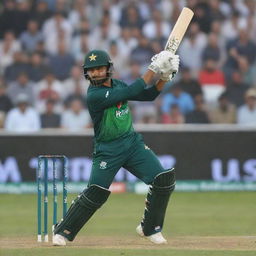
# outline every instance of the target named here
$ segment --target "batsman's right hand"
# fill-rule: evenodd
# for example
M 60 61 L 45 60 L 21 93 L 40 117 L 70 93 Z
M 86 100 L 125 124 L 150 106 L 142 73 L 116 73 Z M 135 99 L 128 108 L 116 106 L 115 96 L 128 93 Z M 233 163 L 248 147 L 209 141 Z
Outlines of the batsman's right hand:
M 160 74 L 160 79 L 164 81 L 168 81 L 172 79 L 178 71 L 180 62 L 179 55 L 174 55 L 172 52 L 168 51 L 162 51 L 158 54 L 154 55 L 151 59 L 152 62 L 151 63 L 148 68 L 154 72 L 155 73 Z
M 151 59 L 152 62 L 151 63 L 148 68 L 154 72 L 155 73 L 160 74 L 164 74 L 170 72 L 178 72 L 179 64 L 179 57 L 178 55 L 174 55 L 172 52 L 168 51 L 162 51 L 158 54 L 154 55 Z

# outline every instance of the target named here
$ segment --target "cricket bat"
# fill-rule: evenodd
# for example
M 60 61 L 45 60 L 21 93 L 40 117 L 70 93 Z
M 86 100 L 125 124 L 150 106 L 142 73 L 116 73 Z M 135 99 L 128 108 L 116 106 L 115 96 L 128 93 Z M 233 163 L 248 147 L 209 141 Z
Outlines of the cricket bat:
M 170 51 L 175 54 L 180 44 L 189 25 L 193 17 L 194 13 L 192 10 L 186 7 L 184 7 L 181 12 L 177 20 L 169 37 L 166 44 L 165 49 L 165 50 Z

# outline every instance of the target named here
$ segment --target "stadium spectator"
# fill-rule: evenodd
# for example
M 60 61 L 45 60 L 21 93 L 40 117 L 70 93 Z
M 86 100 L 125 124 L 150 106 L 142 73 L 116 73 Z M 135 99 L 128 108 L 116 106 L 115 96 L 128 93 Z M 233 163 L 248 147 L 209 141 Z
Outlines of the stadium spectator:
M 217 62 L 213 59 L 207 59 L 206 61 L 205 59 L 204 67 L 200 70 L 199 75 L 199 81 L 202 86 L 202 90 L 204 95 L 205 100 L 208 105 L 215 105 L 217 102 L 218 98 L 223 91 L 225 91 L 225 86 L 226 88 L 224 74 L 217 66 Z
M 218 42 L 218 46 L 219 46 L 221 50 L 221 54 L 224 54 L 221 57 L 221 64 L 222 66 L 225 59 L 226 61 L 226 40 L 221 34 L 222 24 L 223 24 L 222 22 L 218 20 L 214 20 L 211 25 L 211 33 L 209 34 L 213 34 L 216 35 Z M 208 37 L 208 45 L 210 39 Z
M 102 8 L 103 10 L 102 11 L 108 10 L 110 14 L 111 21 L 118 24 L 121 18 L 121 11 L 124 5 L 125 5 L 124 1 L 120 0 L 112 0 L 111 2 L 109 1 L 104 1 L 103 8 Z
M 0 75 L 4 74 L 6 67 L 12 64 L 14 60 L 13 57 L 14 53 L 21 50 L 21 46 L 19 41 L 17 40 L 16 39 L 14 34 L 12 31 L 8 31 L 6 32 L 5 32 L 3 40 L 0 40 L 0 57 L 1 55 L 0 62 Z
M 132 61 L 136 61 L 138 63 L 142 66 L 146 66 L 147 62 L 151 57 L 153 54 L 152 48 L 150 47 L 149 40 L 144 36 L 140 34 L 138 40 L 138 45 L 133 49 L 131 53 L 130 58 Z
M 144 22 L 137 7 L 135 5 L 131 4 L 124 8 L 123 8 L 121 17 L 120 21 L 120 25 L 122 28 L 127 27 L 130 29 L 137 28 L 141 31 L 142 27 Z
M 129 73 L 122 77 L 122 81 L 123 79 L 125 83 L 130 84 L 136 80 L 138 76 L 139 77 L 140 77 L 142 73 L 142 69 L 139 63 L 135 61 L 130 61 L 129 68 L 130 66 Z
M 195 105 L 195 109 L 185 115 L 185 121 L 186 123 L 201 124 L 206 124 L 210 123 L 209 119 L 208 114 L 205 109 L 204 101 L 203 96 L 202 94 L 197 94 L 194 98 Z
M 224 39 L 226 43 L 231 40 L 236 39 L 234 38 L 238 37 L 238 33 L 239 29 L 244 28 L 247 26 L 247 23 L 245 18 L 240 16 L 239 11 L 238 11 L 234 9 L 234 10 L 230 19 L 226 19 L 223 23 L 221 27 L 221 37 L 224 38 Z
M 138 43 L 138 40 L 134 37 L 132 35 L 131 30 L 127 27 L 123 27 L 121 33 L 121 37 L 118 41 L 117 39 L 117 44 L 119 51 L 120 51 L 127 56 L 125 57 L 130 57 L 130 55 L 133 49 L 137 47 Z
M 236 107 L 240 107 L 243 103 L 244 105 L 244 98 L 245 92 L 249 89 L 249 85 L 244 83 L 243 84 L 241 72 L 237 71 L 234 71 L 232 74 L 230 82 L 228 84 L 226 92 L 227 92 L 227 96 L 231 103 L 235 105 Z
M 39 53 L 43 58 L 46 58 L 48 55 L 48 53 L 47 53 L 45 48 L 44 41 L 39 41 L 41 42 L 37 42 L 39 43 L 37 44 L 35 52 Z
M 56 8 L 57 0 L 43 0 L 43 2 L 45 2 L 47 7 L 50 11 L 54 13 L 56 10 Z
M 151 40 L 151 47 L 154 54 L 158 54 L 163 48 L 162 44 L 161 44 L 160 40 Z
M 66 71 L 59 71 L 63 68 L 58 64 L 52 67 L 59 70 L 58 76 L 65 80 L 61 84 L 62 92 L 53 109 L 60 111 L 74 98 L 82 99 L 83 89 L 78 86 L 74 88 L 75 92 L 65 91 L 66 83 L 71 77 L 70 69 L 75 65 L 82 65 L 85 53 L 94 48 L 107 49 L 115 60 L 115 66 L 122 79 L 129 81 L 133 80 L 133 74 L 139 73 L 146 67 L 149 57 L 164 47 L 166 38 L 169 34 L 167 27 L 172 27 L 184 5 L 184 1 L 128 1 L 123 0 L 103 1 L 76 0 L 72 1 L 58 0 L 44 0 L 40 1 L 22 0 L 6 0 L 1 2 L 0 21 L 0 75 L 4 76 L 7 90 L 21 72 L 26 72 L 32 82 L 41 82 L 45 75 L 47 67 L 46 61 L 48 57 L 57 54 L 59 42 L 66 44 L 67 53 L 73 56 L 74 61 Z M 256 22 L 255 18 L 256 4 L 252 1 L 243 0 L 235 1 L 225 1 L 215 0 L 211 1 L 193 0 L 186 1 L 186 6 L 192 8 L 195 12 L 194 18 L 178 50 L 181 57 L 181 67 L 190 68 L 190 74 L 183 72 L 176 77 L 176 81 L 182 89 L 193 97 L 203 91 L 198 88 L 199 71 L 203 69 L 202 64 L 209 59 L 214 59 L 218 70 L 224 72 L 227 85 L 227 98 L 238 107 L 244 104 L 244 93 L 250 87 L 256 87 Z M 154 106 L 154 114 L 162 104 L 163 95 Z M 208 96 L 203 85 L 204 100 L 208 103 Z M 150 122 L 154 119 L 148 116 L 141 122 Z M 134 61 L 140 64 L 128 66 L 124 62 L 129 63 Z M 39 33 L 43 33 L 43 39 L 39 40 Z M 61 65 L 68 63 L 61 60 Z M 138 73 L 133 69 L 138 68 Z M 36 101 L 36 106 L 41 105 Z M 165 91 L 169 89 L 167 84 Z M 217 103 L 217 95 L 214 102 Z M 114 39 L 116 46 L 112 43 Z M 27 52 L 31 56 L 26 56 Z M 39 90 L 35 87 L 35 92 Z
M 13 105 L 9 97 L 7 96 L 6 91 L 6 87 L 4 83 L 4 81 L 2 77 L 0 77 L 0 128 L 3 128 L 4 124 L 4 120 L 7 112 L 13 107 Z
M 40 127 L 41 127 L 39 114 L 35 111 L 35 109 L 29 106 L 29 99 L 27 95 L 25 94 L 19 94 L 16 99 L 16 101 L 17 107 L 14 108 L 10 110 L 7 114 L 5 122 L 5 128 L 7 131 L 14 132 L 34 132 L 39 131 Z
M 64 43 L 68 49 L 71 45 L 71 41 L 73 29 L 69 21 L 64 17 L 63 13 L 57 12 L 52 17 L 45 21 L 44 25 L 43 23 L 42 33 L 43 31 L 45 49 L 47 53 L 52 54 L 57 54 L 58 50 L 58 46 L 60 42 Z
M 64 0 L 55 0 L 56 4 L 55 2 L 54 8 L 54 12 L 58 12 L 63 13 L 64 16 L 67 17 L 68 13 L 70 10 L 70 6 L 71 2 Z
M 80 25 L 74 32 L 74 34 L 72 40 L 72 46 L 71 53 L 75 59 L 76 62 L 80 62 L 83 63 L 84 57 L 87 51 L 88 52 L 89 51 L 90 41 L 90 36 L 89 36 L 91 29 L 90 31 L 90 26 L 88 22 L 88 20 L 84 19 L 80 21 Z
M 202 92 L 201 85 L 197 79 L 193 78 L 191 72 L 189 68 L 185 67 L 183 68 L 182 68 L 180 73 L 181 77 L 180 78 L 177 82 L 177 83 L 181 88 L 184 92 L 186 92 L 190 94 L 193 99 L 196 94 L 202 94 Z
M 58 113 L 62 110 L 63 106 L 62 101 L 64 97 L 65 93 L 64 87 L 62 83 L 58 80 L 56 78 L 51 70 L 48 70 L 43 80 L 39 81 L 35 86 L 36 103 L 35 106 L 37 110 L 41 113 L 45 111 L 46 107 L 46 103 L 48 99 L 55 101 L 55 109 Z
M 199 75 L 199 82 L 203 85 L 201 86 L 208 85 L 219 85 L 223 87 L 225 86 L 225 81 L 224 74 L 218 67 L 216 60 L 211 58 L 209 58 L 205 60 L 203 68 L 200 70 Z
M 23 72 L 22 72 L 18 74 L 17 80 L 14 81 L 9 84 L 7 88 L 7 94 L 10 98 L 13 104 L 15 104 L 17 100 L 18 95 L 22 94 L 27 96 L 28 100 L 27 100 L 29 104 L 33 106 L 35 102 L 34 89 L 35 84 L 29 80 L 27 73 Z
M 169 22 L 164 21 L 161 13 L 159 10 L 155 9 L 156 10 L 153 10 L 151 19 L 144 24 L 142 28 L 143 35 L 149 39 L 151 40 L 156 39 L 163 42 L 166 42 L 166 40 L 169 36 L 171 31 L 171 27 Z
M 227 124 L 231 124 L 236 123 L 236 109 L 234 105 L 229 102 L 231 101 L 229 101 L 226 93 L 225 92 L 221 94 L 218 99 L 218 106 L 217 106 L 213 109 L 209 111 L 209 115 L 211 122 L 211 123 L 215 123 L 222 124 L 220 123 Z
M 109 49 L 110 43 L 112 41 L 118 40 L 120 36 L 121 31 L 119 25 L 111 21 L 110 17 L 109 12 L 105 12 L 104 15 L 101 20 L 99 25 L 95 27 L 95 28 L 90 34 L 90 48 Z
M 27 30 L 23 31 L 20 36 L 20 40 L 23 50 L 29 53 L 32 53 L 36 48 L 38 43 L 42 41 L 43 40 L 43 36 L 39 29 L 37 21 L 33 20 L 28 21 Z
M 27 25 L 31 16 L 31 1 L 27 0 L 23 0 L 21 1 L 16 1 L 16 6 L 17 8 L 15 16 L 16 23 L 14 29 L 13 27 L 13 32 L 14 30 L 16 36 L 19 37 L 23 31 L 25 31 L 27 27 Z
M 40 115 L 41 123 L 41 127 L 44 128 L 60 128 L 60 114 L 56 113 L 54 109 L 55 102 L 56 101 L 48 99 L 46 103 L 46 108 L 44 112 Z
M 81 0 L 74 0 L 73 3 L 72 7 L 73 7 L 70 11 L 68 15 L 68 20 L 75 30 L 79 29 L 80 25 L 80 22 L 83 20 L 87 20 L 88 22 L 88 24 L 92 24 L 93 27 L 98 21 L 98 20 L 95 22 L 89 22 L 93 20 L 90 20 L 91 16 L 94 16 L 94 19 L 99 19 L 100 14 L 98 9 L 96 7 L 93 11 L 91 4 L 87 1 Z
M 3 6 L 2 10 L 0 14 L 0 38 L 2 39 L 6 33 L 6 32 L 11 31 L 15 31 L 17 22 L 17 13 L 16 2 L 13 0 L 5 0 L 7 1 L 3 1 Z
M 177 85 L 173 85 L 170 89 L 170 92 L 167 93 L 163 96 L 161 110 L 163 114 L 167 114 L 171 112 L 170 111 L 173 104 L 178 105 L 179 108 L 182 114 L 184 115 L 194 110 L 194 103 L 192 97 L 187 93 L 182 90 L 180 85 L 176 84 Z
M 88 110 L 83 108 L 83 102 L 77 99 L 75 99 L 70 103 L 70 108 L 62 113 L 61 120 L 61 127 L 73 132 L 85 130 L 83 129 L 90 127 L 91 123 L 91 121 L 90 116 Z
M 40 53 L 35 51 L 31 56 L 30 59 L 28 69 L 28 75 L 31 81 L 36 82 L 38 82 L 43 79 L 43 78 L 47 72 L 47 71 L 49 68 L 44 62 L 44 60 L 41 54 Z
M 68 52 L 65 42 L 59 42 L 58 45 L 58 52 L 55 54 L 49 56 L 48 59 L 47 63 L 54 74 L 56 78 L 62 81 L 68 78 L 71 70 L 73 66 L 75 63 L 73 56 Z
M 6 92 L 6 86 L 4 82 L 3 78 L 0 77 L 0 112 L 2 112 L 6 114 L 13 106 L 12 102 L 8 96 Z
M 249 37 L 249 33 L 247 29 L 241 29 L 240 28 L 238 37 L 233 40 L 230 40 L 227 44 L 227 48 L 228 56 L 224 68 L 227 78 L 228 76 L 229 79 L 231 72 L 238 68 L 238 65 L 239 57 L 242 56 L 246 57 L 250 65 L 254 63 L 256 55 L 256 46 Z
M 162 118 L 161 116 L 162 122 L 164 124 L 180 124 L 184 123 L 184 117 L 180 111 L 179 108 L 179 106 L 175 104 L 174 103 L 171 107 L 170 111 L 167 115 L 167 113 L 162 114 Z
M 183 39 L 178 51 L 179 51 L 180 56 L 182 65 L 188 67 L 191 71 L 193 75 L 197 75 L 197 74 L 200 69 L 202 65 L 202 60 L 201 58 L 203 49 L 206 47 L 207 42 L 207 38 L 205 34 L 200 31 L 198 23 L 193 22 L 190 26 L 188 32 L 188 37 Z
M 112 60 L 115 65 L 114 70 L 115 68 L 115 75 L 114 73 L 115 78 L 122 76 L 126 74 L 127 74 L 127 70 L 129 69 L 128 62 L 129 62 L 129 58 L 127 57 L 128 56 L 122 53 L 117 46 L 117 43 L 114 41 L 113 40 L 110 44 L 109 54 Z
M 225 12 L 223 6 L 223 2 L 219 0 L 211 0 L 213 1 L 209 1 L 208 6 L 209 15 L 211 18 L 211 27 L 213 21 L 218 20 L 222 22 L 224 21 L 226 17 Z
M 246 57 L 242 56 L 238 58 L 238 67 L 242 77 L 242 82 L 251 86 L 256 86 L 256 63 L 255 63 L 252 65 L 250 65 L 248 60 Z
M 252 88 L 250 89 L 248 89 L 245 94 L 245 104 L 239 107 L 237 113 L 237 123 L 240 124 L 248 124 L 255 125 L 256 123 L 256 89 Z
M 36 1 L 35 5 L 36 3 L 35 9 L 31 14 L 31 18 L 37 22 L 39 26 L 40 31 L 45 21 L 49 19 L 52 15 L 52 13 L 48 7 L 48 5 L 46 1 Z
M 71 75 L 69 79 L 65 80 L 63 85 L 65 89 L 65 96 L 64 94 L 66 106 L 73 98 L 78 98 L 82 100 L 83 101 L 86 94 L 87 94 L 87 90 L 89 86 L 89 84 L 87 80 L 82 76 L 81 68 L 78 66 L 74 66 L 71 71 Z
M 219 68 L 221 64 L 221 57 L 223 54 L 220 47 L 219 46 L 218 38 L 217 34 L 213 33 L 210 33 L 208 37 L 208 43 L 204 49 L 203 48 L 202 55 L 202 61 L 206 61 L 208 59 L 212 59 L 216 61 Z
M 9 82 L 13 81 L 17 79 L 18 74 L 22 72 L 27 73 L 29 72 L 28 57 L 28 56 L 25 52 L 21 51 L 18 51 L 13 54 L 13 63 L 6 67 L 4 74 L 4 77 L 7 82 Z
M 210 11 L 209 4 L 207 1 L 205 2 L 201 2 L 197 3 L 194 9 L 194 16 L 193 18 L 194 22 L 197 22 L 202 32 L 208 34 L 210 31 L 211 23 L 213 19 L 213 18 Z

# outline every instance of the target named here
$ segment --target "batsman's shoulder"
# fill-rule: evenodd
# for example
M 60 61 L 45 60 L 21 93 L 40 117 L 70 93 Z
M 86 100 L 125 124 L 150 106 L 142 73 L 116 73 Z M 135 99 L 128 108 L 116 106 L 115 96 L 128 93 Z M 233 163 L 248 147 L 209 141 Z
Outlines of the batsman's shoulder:
M 92 86 L 92 87 L 88 89 L 87 96 L 86 95 L 87 102 L 94 102 L 95 100 L 99 100 L 103 96 L 105 95 L 107 88 L 101 87 Z
M 122 80 L 116 79 L 112 79 L 113 85 L 116 86 L 123 87 L 127 87 L 128 85 Z

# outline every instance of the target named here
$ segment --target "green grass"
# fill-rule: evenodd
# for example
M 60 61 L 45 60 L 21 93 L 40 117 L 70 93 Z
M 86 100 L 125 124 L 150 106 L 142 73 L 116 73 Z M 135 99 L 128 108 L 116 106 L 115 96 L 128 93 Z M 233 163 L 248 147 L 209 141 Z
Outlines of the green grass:
M 103 249 L 86 249 L 74 250 L 74 248 L 52 248 L 46 250 L 42 249 L 30 250 L 32 249 L 27 250 L 23 249 L 16 250 L 12 249 L 4 251 L 4 255 L 0 253 L 1 256 L 25 256 L 23 255 L 30 256 L 58 256 L 56 255 L 64 256 L 68 256 L 72 255 L 77 256 L 125 256 L 181 256 L 187 255 L 185 256 L 255 256 L 255 251 L 248 252 L 242 251 L 238 252 L 232 251 L 202 251 L 194 250 L 196 251 L 186 250 L 153 250 L 155 251 L 149 250 L 129 250 L 113 249 L 109 250 Z
M 175 192 L 172 197 L 167 213 L 163 233 L 168 238 L 170 245 L 161 247 L 153 246 L 147 241 L 136 236 L 134 229 L 139 222 L 144 209 L 144 200 L 145 196 L 132 194 L 113 194 L 105 205 L 101 208 L 81 231 L 75 241 L 66 248 L 58 248 L 42 245 L 37 245 L 36 238 L 37 226 L 36 209 L 36 195 L 14 195 L 0 194 L 0 203 L 1 207 L 0 214 L 0 256 L 59 255 L 63 256 L 68 255 L 113 256 L 111 255 L 128 256 L 174 255 L 179 256 L 202 255 L 221 256 L 256 255 L 256 238 L 245 239 L 256 235 L 256 220 L 255 216 L 256 208 L 255 192 L 215 192 L 193 193 Z M 104 238 L 111 238 L 109 242 L 101 243 Z M 20 238 L 21 246 L 13 242 Z M 70 195 L 69 200 L 73 199 L 76 195 Z M 25 243 L 30 240 L 30 245 Z M 21 244 L 24 238 L 24 246 Z

